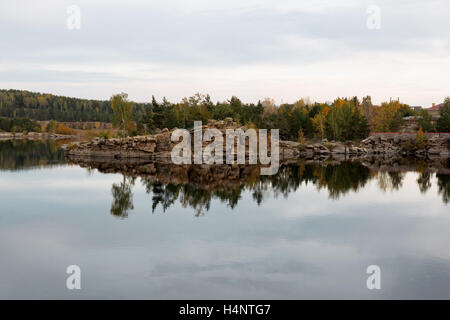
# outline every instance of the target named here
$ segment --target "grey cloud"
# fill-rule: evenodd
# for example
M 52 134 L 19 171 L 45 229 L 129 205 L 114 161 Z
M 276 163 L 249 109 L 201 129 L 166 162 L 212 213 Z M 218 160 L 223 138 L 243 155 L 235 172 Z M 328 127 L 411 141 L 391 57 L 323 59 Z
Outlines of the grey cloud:
M 168 63 L 176 65 L 196 64 L 235 65 L 258 63 L 315 62 L 340 57 L 344 57 L 361 52 L 386 51 L 400 52 L 419 51 L 430 51 L 427 40 L 437 38 L 443 40 L 448 51 L 449 34 L 446 30 L 446 18 L 442 11 L 450 6 L 440 1 L 431 15 L 424 15 L 429 4 L 406 1 L 394 4 L 379 1 L 382 12 L 382 28 L 378 31 L 371 31 L 366 28 L 366 5 L 337 7 L 331 11 L 279 13 L 267 9 L 249 8 L 245 10 L 212 11 L 187 13 L 160 11 L 144 6 L 111 6 L 85 5 L 82 9 L 82 28 L 78 31 L 68 31 L 62 23 L 60 29 L 53 25 L 36 28 L 17 26 L 5 35 L 7 40 L 5 56 L 44 61 L 55 61 L 54 56 L 50 57 L 44 53 L 51 49 L 86 50 L 86 55 L 81 54 L 75 57 L 57 56 L 56 61 L 81 61 L 89 60 L 93 51 L 105 52 L 105 58 L 138 61 L 150 63 Z M 302 39 L 312 39 L 320 43 L 330 43 L 328 50 L 320 51 L 310 47 L 307 42 L 302 44 Z M 300 39 L 295 46 L 285 40 L 287 36 Z M 36 52 L 36 56 L 30 57 L 29 52 Z M 103 59 L 94 55 L 91 59 Z M 11 25 L 2 27 L 10 29 Z
M 110 82 L 127 80 L 126 78 L 115 74 L 104 72 L 95 72 L 73 71 L 60 71 L 43 69 L 41 70 L 8 70 L 0 72 L 0 82 L 4 81 L 19 82 L 23 81 L 32 82 L 53 82 L 57 81 L 62 82 L 72 82 L 95 81 L 108 81 Z

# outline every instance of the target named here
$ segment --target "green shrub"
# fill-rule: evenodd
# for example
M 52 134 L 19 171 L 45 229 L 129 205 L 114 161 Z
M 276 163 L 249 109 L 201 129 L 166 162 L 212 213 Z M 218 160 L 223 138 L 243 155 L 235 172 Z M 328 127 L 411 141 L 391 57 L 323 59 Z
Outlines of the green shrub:
M 100 131 L 97 136 L 100 138 L 105 139 L 110 139 L 111 137 L 111 133 L 108 131 Z

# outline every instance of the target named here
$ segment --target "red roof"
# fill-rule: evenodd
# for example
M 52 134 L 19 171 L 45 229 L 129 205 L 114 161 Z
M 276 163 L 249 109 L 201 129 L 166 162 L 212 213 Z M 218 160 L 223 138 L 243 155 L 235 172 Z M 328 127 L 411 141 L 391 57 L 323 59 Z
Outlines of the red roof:
M 429 108 L 426 110 L 433 111 L 439 111 L 439 109 L 445 104 L 443 103 L 436 105 Z

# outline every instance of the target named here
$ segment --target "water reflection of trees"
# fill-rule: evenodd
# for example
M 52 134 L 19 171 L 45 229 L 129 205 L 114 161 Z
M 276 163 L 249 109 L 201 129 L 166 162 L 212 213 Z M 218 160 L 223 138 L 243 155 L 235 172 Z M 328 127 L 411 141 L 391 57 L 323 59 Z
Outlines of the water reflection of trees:
M 134 178 L 130 178 L 123 176 L 123 181 L 120 183 L 113 183 L 111 190 L 113 198 L 110 211 L 112 215 L 123 219 L 128 217 L 129 211 L 134 209 L 133 202 L 133 198 L 132 187 L 134 184 L 135 180 Z
M 431 175 L 433 175 L 429 172 L 419 172 L 419 175 L 417 181 L 421 193 L 426 193 L 431 187 Z
M 438 174 L 436 175 L 438 182 L 438 191 L 441 195 L 444 203 L 449 203 L 450 199 L 450 175 Z M 450 158 L 448 158 L 446 162 L 446 167 L 450 169 Z
M 393 191 L 398 190 L 402 187 L 405 174 L 406 173 L 400 172 L 396 172 L 380 171 L 377 175 L 377 179 L 378 185 L 381 190 L 385 192 L 388 191 Z
M 204 189 L 192 184 L 180 185 L 169 184 L 165 185 L 158 181 L 143 179 L 141 179 L 142 183 L 145 187 L 148 194 L 152 194 L 152 212 L 155 212 L 159 204 L 164 212 L 178 200 L 184 208 L 190 207 L 194 209 L 197 217 L 203 214 L 210 209 L 212 199 L 218 199 L 222 202 L 226 203 L 232 210 L 236 205 L 241 197 L 241 193 L 244 187 L 239 187 L 234 190 L 226 191 L 222 190 L 212 191 Z
M 296 164 L 282 167 L 277 175 L 269 176 L 263 176 L 261 179 L 261 184 L 256 184 L 252 190 L 254 199 L 260 204 L 263 199 L 263 191 L 271 189 L 275 196 L 281 195 L 287 197 L 291 192 L 295 192 L 302 184 L 306 185 L 310 183 L 314 184 L 318 190 L 325 189 L 329 192 L 330 198 L 337 199 L 350 191 L 355 191 L 364 186 L 370 178 L 370 170 L 359 163 L 344 162 L 339 164 L 330 164 L 326 165 L 319 163 L 314 163 L 306 164 L 304 161 Z
M 213 200 L 219 200 L 231 208 L 235 208 L 245 192 L 251 194 L 253 200 L 259 205 L 264 202 L 265 197 L 269 196 L 280 197 L 286 197 L 303 186 L 312 184 L 319 190 L 326 190 L 331 199 L 337 199 L 351 192 L 355 192 L 364 187 L 370 180 L 375 179 L 379 188 L 384 191 L 393 191 L 398 190 L 402 187 L 405 173 L 397 171 L 374 171 L 359 162 L 325 163 L 312 163 L 300 162 L 294 164 L 282 166 L 277 175 L 269 176 L 259 176 L 259 167 L 240 169 L 233 177 L 238 178 L 239 183 L 230 183 L 228 187 L 219 188 L 218 186 L 226 185 L 227 181 L 217 184 L 210 184 L 206 181 L 215 182 L 214 174 L 220 175 L 221 171 L 217 169 L 208 171 L 209 175 L 199 176 L 199 172 L 195 169 L 191 168 L 175 171 L 185 177 L 179 179 L 170 175 L 170 169 L 165 168 L 161 170 L 165 179 L 158 179 L 158 176 L 141 176 L 140 180 L 145 188 L 147 194 L 151 195 L 152 207 L 152 212 L 164 212 L 178 202 L 184 208 L 193 208 L 197 217 L 206 213 L 211 207 Z M 111 213 L 122 218 L 127 217 L 129 212 L 133 207 L 132 187 L 135 179 L 126 178 L 120 183 L 114 184 L 112 188 L 113 200 L 111 208 Z M 450 197 L 450 175 L 437 174 L 436 178 L 439 192 L 444 202 L 448 204 Z M 420 191 L 424 193 L 430 188 L 433 175 L 429 170 L 417 168 L 418 174 L 417 181 Z M 178 182 L 184 179 L 187 178 L 186 183 Z M 169 181 L 177 181 L 175 184 Z
M 97 169 L 102 172 L 124 173 L 122 182 L 113 184 L 111 188 L 112 198 L 110 214 L 125 219 L 133 209 L 133 187 L 137 176 L 151 197 L 153 213 L 160 208 L 163 212 L 178 202 L 185 208 L 189 207 L 194 209 L 197 215 L 201 215 L 210 209 L 213 200 L 218 200 L 234 209 L 246 191 L 257 204 L 261 205 L 267 196 L 286 197 L 303 186 L 312 184 L 319 190 L 326 190 L 331 198 L 335 199 L 364 187 L 371 179 L 375 180 L 382 191 L 398 191 L 403 185 L 405 172 L 416 171 L 418 176 L 416 181 L 422 194 L 426 192 L 432 187 L 432 181 L 437 181 L 437 190 L 444 203 L 450 203 L 450 159 L 444 160 L 444 163 L 432 163 L 427 160 L 409 159 L 410 160 L 387 165 L 376 161 L 356 162 L 326 162 L 302 161 L 292 164 L 281 166 L 277 175 L 269 176 L 259 176 L 260 168 L 256 166 L 231 167 L 226 165 L 220 166 L 176 166 L 169 164 L 146 163 L 142 164 L 117 164 L 87 161 L 75 162 L 90 169 Z M 11 141 L 0 141 L 0 170 L 19 170 L 65 164 L 67 161 L 58 146 L 68 141 L 43 141 L 13 140 Z
M 297 190 L 304 184 L 315 184 L 319 190 L 324 189 L 328 190 L 330 197 L 336 199 L 350 191 L 356 191 L 365 185 L 370 178 L 370 170 L 359 163 L 346 163 L 329 165 L 301 163 L 281 167 L 277 175 L 269 176 L 259 176 L 252 173 L 236 187 L 231 189 L 210 190 L 194 183 L 178 184 L 169 183 L 165 184 L 156 179 L 142 177 L 141 182 L 145 188 L 147 193 L 152 196 L 152 212 L 156 211 L 159 206 L 164 212 L 178 201 L 184 208 L 189 207 L 193 208 L 198 216 L 202 215 L 210 209 L 212 200 L 217 199 L 231 208 L 235 208 L 242 196 L 242 192 L 250 192 L 254 201 L 259 205 L 264 201 L 264 195 L 270 194 L 276 197 L 281 196 L 286 197 Z M 133 210 L 131 188 L 132 183 L 125 179 L 122 183 L 112 185 L 113 202 L 110 213 L 120 217 L 127 217 L 129 210 Z M 255 168 L 254 172 L 259 172 L 259 168 Z
M 68 141 L 42 140 L 8 140 L 4 141 L 0 141 L 0 170 L 22 170 L 31 169 L 39 167 L 46 167 L 64 164 L 68 161 L 64 158 L 64 153 L 58 148 L 61 144 Z
M 437 183 L 438 187 L 438 191 L 441 195 L 444 203 L 449 203 L 450 199 L 450 175 L 441 175 L 437 174 L 436 176 L 438 181 Z

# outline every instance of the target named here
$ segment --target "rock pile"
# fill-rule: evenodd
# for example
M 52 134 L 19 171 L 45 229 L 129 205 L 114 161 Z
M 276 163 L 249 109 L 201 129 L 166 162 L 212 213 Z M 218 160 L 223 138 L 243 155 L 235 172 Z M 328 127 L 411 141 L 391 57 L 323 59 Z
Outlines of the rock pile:
M 171 142 L 172 132 L 178 128 L 170 130 L 165 128 L 155 135 L 140 136 L 123 138 L 104 139 L 96 138 L 89 142 L 79 143 L 75 143 L 66 149 L 67 155 L 93 157 L 124 159 L 136 158 L 143 159 L 157 159 L 162 160 L 171 158 L 171 149 L 180 142 Z M 222 121 L 209 120 L 207 125 L 202 126 L 202 130 L 210 128 L 216 128 L 225 134 L 226 129 L 236 129 L 241 127 L 229 117 Z M 195 129 L 190 129 L 191 139 Z M 210 143 L 203 141 L 203 147 Z
M 426 150 L 428 155 L 434 155 L 450 157 L 450 137 L 445 138 L 441 138 L 436 136 L 431 138 L 427 140 Z
M 415 135 L 405 135 L 399 134 L 386 136 L 372 136 L 362 141 L 358 147 L 352 142 L 344 143 L 324 140 L 320 143 L 307 145 L 291 141 L 279 141 L 280 160 L 288 160 L 302 158 L 332 157 L 339 158 L 357 158 L 379 156 L 391 156 L 410 155 L 427 156 L 431 155 L 449 157 L 449 138 L 436 136 L 427 140 L 423 149 L 419 150 L 416 146 Z M 97 138 L 90 142 L 76 143 L 66 149 L 67 154 L 73 156 L 100 157 L 104 158 L 127 159 L 170 160 L 172 148 L 180 142 L 172 142 L 171 137 L 174 130 L 164 128 L 154 135 L 131 137 L 119 139 L 101 139 Z M 244 132 L 247 128 L 241 126 L 230 118 L 220 121 L 208 120 L 207 124 L 202 126 L 202 131 L 214 128 L 219 130 L 223 136 L 224 145 L 223 154 L 227 154 L 225 133 L 227 129 L 236 129 L 241 128 Z M 248 139 L 246 139 L 246 158 L 248 158 Z M 203 140 L 203 148 L 211 142 Z M 191 141 L 195 130 L 190 129 Z M 235 145 L 233 151 L 235 158 L 237 151 Z M 270 152 L 270 139 L 268 139 L 268 149 Z
M 371 136 L 361 142 L 361 146 L 370 156 L 377 155 L 406 155 L 429 156 L 431 155 L 445 157 L 449 157 L 449 143 L 450 137 L 441 137 L 437 135 L 425 140 L 424 147 L 419 149 L 416 143 L 416 136 L 414 135 L 396 134 L 398 135 L 383 135 Z
M 407 136 L 397 136 L 393 137 L 377 136 L 371 136 L 366 139 L 361 141 L 361 145 L 366 151 L 370 155 L 392 155 L 401 153 L 402 147 L 401 146 L 413 141 Z
M 78 143 L 74 143 L 66 148 L 66 153 L 70 156 L 76 156 L 124 159 L 131 159 L 166 160 L 171 158 L 171 151 L 174 146 L 180 142 L 171 142 L 171 137 L 173 132 L 176 128 L 169 130 L 165 128 L 158 133 L 153 135 L 130 137 L 119 139 L 104 139 L 96 138 L 90 142 Z M 235 130 L 239 128 L 245 131 L 247 128 L 241 126 L 230 118 L 221 121 L 209 120 L 206 125 L 202 125 L 202 130 L 217 128 L 222 134 L 224 143 L 223 155 L 226 156 L 226 141 L 225 134 L 227 129 L 231 129 Z M 302 155 L 302 147 L 300 143 L 287 141 L 279 141 L 280 155 L 280 159 L 296 159 Z M 248 138 L 245 142 L 246 148 L 246 158 L 248 158 Z M 203 148 L 211 142 L 203 140 Z M 195 130 L 191 128 L 190 133 L 192 139 Z M 236 146 L 232 151 L 235 157 L 237 153 Z M 268 140 L 268 148 L 270 152 L 270 137 Z

